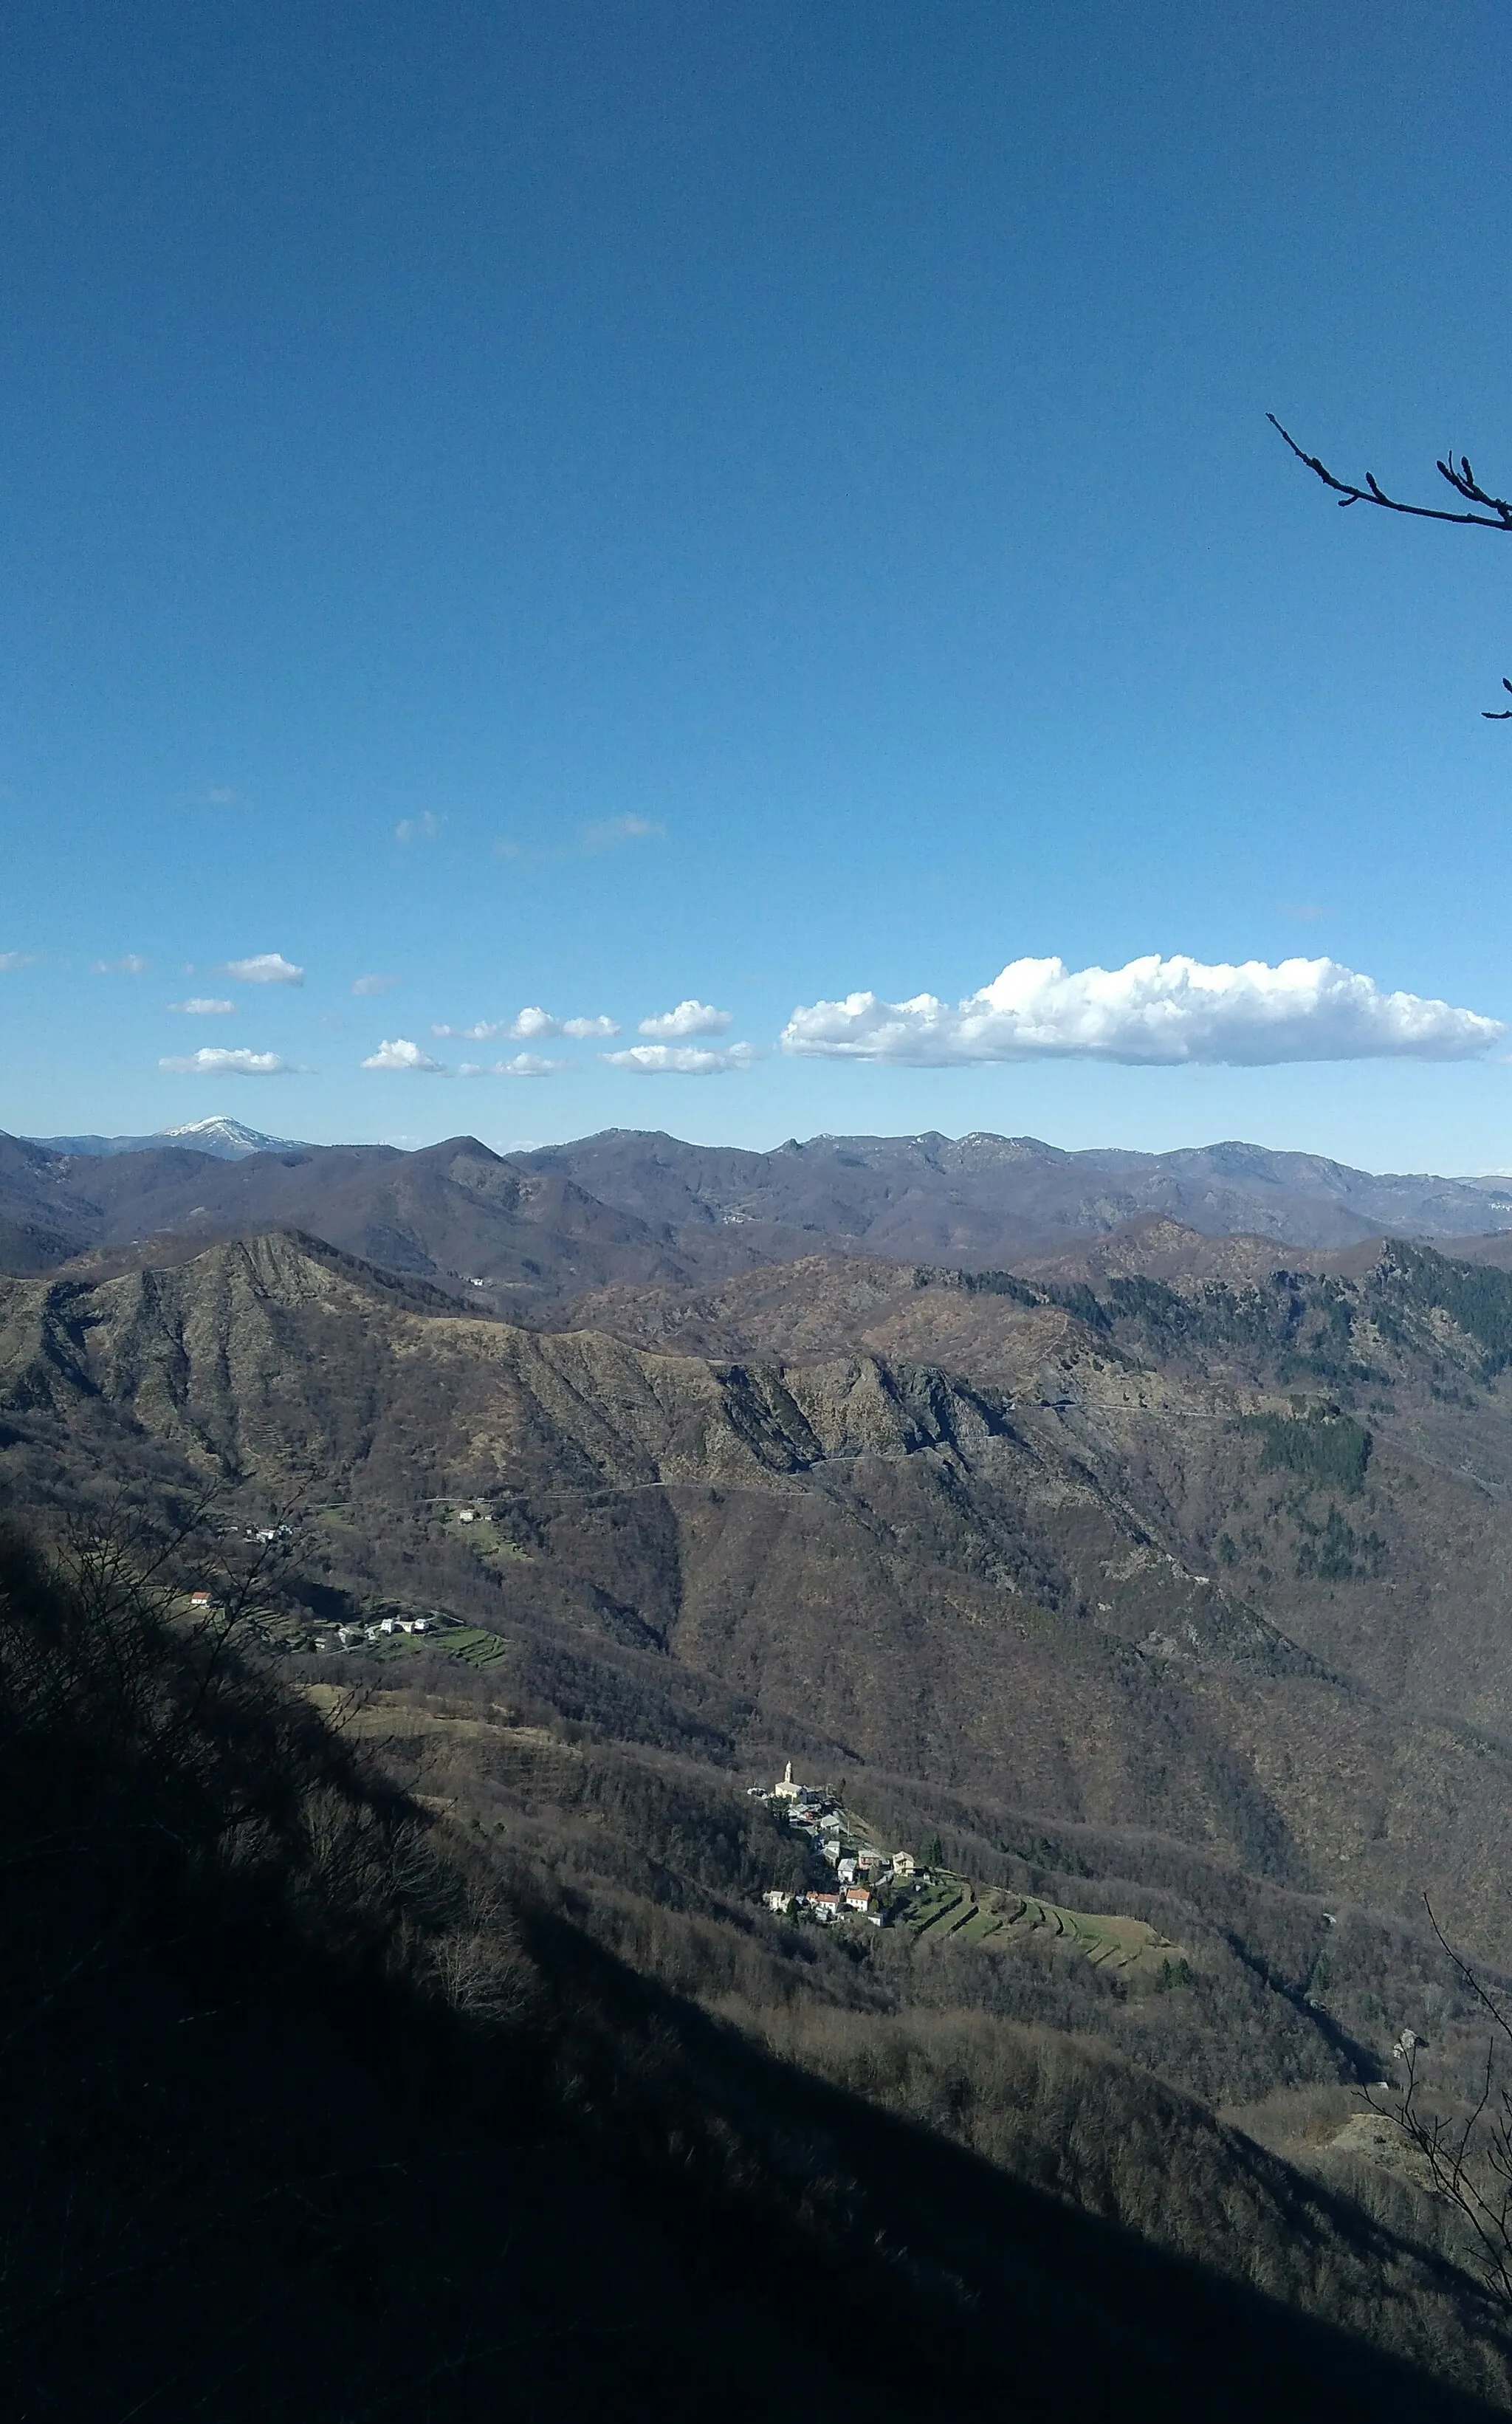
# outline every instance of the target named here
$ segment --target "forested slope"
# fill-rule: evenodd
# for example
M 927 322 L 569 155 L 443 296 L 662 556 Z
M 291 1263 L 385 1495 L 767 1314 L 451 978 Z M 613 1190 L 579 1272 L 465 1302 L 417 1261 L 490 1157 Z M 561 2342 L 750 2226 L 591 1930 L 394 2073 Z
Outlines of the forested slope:
M 426 1310 L 365 1268 L 299 1239 L 263 1238 L 106 1282 L 0 1284 L 0 1405 L 13 1490 L 58 1505 L 125 1479 L 149 1493 L 215 1484 L 250 1511 L 294 1507 L 300 1542 L 288 1615 L 420 1594 L 522 1645 L 564 1637 L 587 1657 L 607 1642 L 645 1660 L 657 1693 L 673 1672 L 741 1705 L 751 1742 L 822 1740 L 854 1762 L 1076 1822 L 1168 1832 L 1296 1888 L 1414 1913 L 1426 1888 L 1472 1944 L 1512 1962 L 1512 1672 L 1501 1651 L 1503 1587 L 1512 1543 L 1500 1350 L 1459 1326 L 1450 1303 L 1408 1304 L 1400 1277 L 1367 1289 L 1328 1280 L 1191 1300 L 1125 1282 L 1112 1297 L 902 1271 L 845 1349 L 845 1296 L 788 1357 L 775 1354 L 775 1316 L 743 1359 L 637 1348 L 599 1332 L 544 1332 Z M 1409 1288 L 1452 1294 L 1455 1268 L 1426 1257 Z M 454 1514 L 468 1500 L 488 1519 L 465 1534 Z
M 1485 2060 L 1473 1996 L 1424 1922 L 1422 1894 L 1476 1958 L 1511 1968 L 1512 1724 L 1504 1638 L 1512 1280 L 1402 1246 L 1314 1273 L 1240 1261 L 1074 1278 L 821 1257 L 692 1289 L 597 1288 L 560 1332 L 460 1314 L 442 1293 L 297 1235 L 265 1235 L 116 1271 L 0 1283 L 0 1491 L 40 1542 L 118 1541 L 115 1581 L 86 1609 L 13 1556 L 8 1608 L 15 2029 L 27 2052 L 13 2145 L 12 2310 L 39 2365 L 37 2415 L 98 2411 L 97 2346 L 62 2329 L 77 2297 L 172 2413 L 168 2331 L 143 2283 L 186 2282 L 185 2383 L 217 2413 L 287 2415 L 382 2411 L 382 2397 L 467 2402 L 508 2353 L 535 2414 L 638 2413 L 645 2384 L 677 2370 L 689 2401 L 762 2412 L 788 2370 L 835 2414 L 976 2414 L 1012 2380 L 1065 2413 L 1057 2335 L 1086 2340 L 1089 2413 L 1114 2381 L 1219 2414 L 1309 2413 L 1372 2382 L 1365 2345 L 1501 2403 L 1505 2361 L 1452 2213 L 1351 2120 L 1410 2025 L 1426 2093 L 1463 2113 Z M 788 1759 L 980 1898 L 1025 1896 L 1154 1929 L 1173 1956 L 1122 1975 L 1030 1931 L 982 1939 L 797 1924 L 760 1907 L 813 1857 L 744 1791 Z M 1278 2338 L 1262 2370 L 1249 2301 L 1262 2292 L 1321 2341 Z M 134 1594 L 150 1544 L 178 1536 L 155 1613 Z M 300 2408 L 264 2321 L 287 2306 Z
M 1455 2272 L 1238 2143 L 1213 2136 L 1201 2115 L 1125 2075 L 1085 2070 L 1082 2111 L 1164 2149 L 1168 2191 L 1188 2203 L 1204 2172 L 1291 2308 L 1033 2188 L 968 2129 L 943 2135 L 915 2083 L 922 2065 L 960 2112 L 948 2049 L 894 2034 L 885 2060 L 916 2092 L 878 2095 L 876 2066 L 854 2039 L 790 2031 L 780 2053 L 694 2004 L 580 1922 L 517 1842 L 507 1857 L 423 1812 L 273 1682 L 248 1673 L 215 1622 L 186 1630 L 141 1591 L 142 1536 L 128 1557 L 86 1555 L 64 1579 L 9 1539 L 0 1549 L 6 2042 L 3 2320 L 15 2414 L 300 2418 L 758 2415 L 795 2400 L 838 2417 L 1075 2415 L 1346 2416 L 1481 2413 L 1449 2378 L 1496 2395 L 1504 2363 Z M 1046 2058 L 1032 2041 L 999 2055 L 999 2079 L 1022 2089 Z

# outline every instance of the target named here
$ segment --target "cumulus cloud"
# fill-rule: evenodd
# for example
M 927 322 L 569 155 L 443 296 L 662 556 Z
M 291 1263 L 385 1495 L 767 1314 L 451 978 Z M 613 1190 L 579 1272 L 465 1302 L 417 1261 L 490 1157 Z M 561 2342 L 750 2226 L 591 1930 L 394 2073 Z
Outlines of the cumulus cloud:
M 368 973 L 360 976 L 354 981 L 350 989 L 354 996 L 365 997 L 379 996 L 396 987 L 402 981 L 397 976 L 376 973 Z
M 130 953 L 114 960 L 97 960 L 90 964 L 93 973 L 122 973 L 130 975 L 138 975 L 148 972 L 149 961 L 139 954 Z
M 394 829 L 394 839 L 398 844 L 406 845 L 416 841 L 436 839 L 445 821 L 428 809 L 417 817 L 400 820 Z
M 535 1005 L 521 1010 L 507 1030 L 513 1040 L 534 1041 L 563 1036 L 580 1040 L 603 1039 L 614 1036 L 620 1031 L 616 1023 L 605 1015 L 579 1016 L 560 1020 Z M 497 1028 L 485 1031 L 498 1032 Z
M 1372 980 L 1327 959 L 1208 965 L 1182 956 L 1149 955 L 1116 970 L 1068 970 L 1059 959 L 1015 961 L 991 983 L 954 1006 L 926 993 L 895 1004 L 866 991 L 796 1009 L 779 1039 L 785 1052 L 931 1067 L 1019 1061 L 1040 1057 L 1082 1058 L 1135 1064 L 1221 1063 L 1235 1065 L 1374 1058 L 1463 1060 L 1483 1052 L 1506 1031 L 1500 1022 L 1435 999 L 1380 990 Z
M 694 1076 L 713 1076 L 751 1066 L 756 1056 L 750 1044 L 740 1043 L 720 1050 L 661 1044 L 638 1045 L 600 1056 L 607 1063 L 642 1075 L 673 1074 Z
M 672 1011 L 639 1021 L 638 1032 L 644 1036 L 668 1041 L 724 1033 L 732 1023 L 733 1014 L 691 997 L 681 1000 Z
M 559 1060 L 552 1060 L 530 1053 L 519 1053 L 507 1060 L 489 1064 L 461 1063 L 458 1074 L 464 1077 L 489 1076 L 510 1078 L 527 1078 L 549 1076 L 570 1069 L 572 1063 Z
M 666 838 L 666 828 L 663 823 L 634 815 L 622 815 L 614 818 L 588 822 L 581 830 L 581 846 L 587 853 L 596 854 L 641 840 L 658 840 Z
M 158 1062 L 161 1069 L 177 1074 L 261 1076 L 293 1074 L 293 1064 L 272 1052 L 259 1053 L 246 1048 L 202 1047 L 192 1055 L 164 1058 Z
M 265 952 L 223 964 L 222 972 L 247 983 L 303 985 L 306 969 L 288 961 L 279 952 Z
M 12 951 L 0 952 L 0 972 L 10 972 L 37 963 L 39 954 Z
M 168 1003 L 166 1007 L 171 1012 L 193 1015 L 215 1015 L 233 1013 L 236 1006 L 232 999 L 208 997 L 192 997 L 181 1001 Z
M 425 1053 L 418 1044 L 403 1037 L 381 1042 L 377 1051 L 362 1060 L 361 1067 L 373 1070 L 426 1074 L 445 1074 L 445 1065 Z

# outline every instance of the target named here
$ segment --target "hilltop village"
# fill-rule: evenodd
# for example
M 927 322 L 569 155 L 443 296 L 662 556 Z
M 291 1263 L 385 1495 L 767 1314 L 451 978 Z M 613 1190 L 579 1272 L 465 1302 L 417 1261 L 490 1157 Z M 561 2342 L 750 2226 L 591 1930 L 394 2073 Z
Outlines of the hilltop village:
M 768 1908 L 791 1920 L 831 1925 L 845 1922 L 900 1928 L 918 1941 L 989 1944 L 997 1952 L 1028 1944 L 1058 1945 L 1126 1982 L 1167 1991 L 1189 1985 L 1194 1972 L 1184 1950 L 1147 1922 L 1124 1914 L 1090 1913 L 1056 1904 L 1036 1894 L 974 1885 L 946 1866 L 937 1842 L 927 1867 L 908 1851 L 886 1852 L 866 1840 L 867 1830 L 831 1793 L 794 1782 L 790 1762 L 773 1788 L 748 1787 L 750 1796 L 770 1805 L 788 1828 L 806 1839 L 816 1870 L 820 1862 L 835 1879 L 792 1890 L 772 1887 L 761 1896 Z
M 804 1835 L 834 1874 L 836 1884 L 794 1892 L 774 1889 L 764 1893 L 765 1906 L 777 1912 L 803 1914 L 826 1924 L 852 1915 L 881 1927 L 886 1919 L 886 1889 L 929 1882 L 928 1873 L 919 1869 L 913 1855 L 903 1850 L 888 1854 L 862 1840 L 862 1830 L 823 1790 L 795 1783 L 789 1761 L 783 1777 L 771 1790 L 750 1787 L 750 1796 L 770 1804 L 794 1832 Z

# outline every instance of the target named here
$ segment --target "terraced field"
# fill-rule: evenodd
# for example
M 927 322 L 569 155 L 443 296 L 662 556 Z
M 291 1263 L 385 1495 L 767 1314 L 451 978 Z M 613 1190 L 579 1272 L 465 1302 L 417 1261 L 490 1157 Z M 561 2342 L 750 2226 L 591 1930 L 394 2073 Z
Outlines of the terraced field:
M 420 1652 L 448 1655 L 480 1670 L 508 1655 L 508 1644 L 497 1635 L 482 1627 L 451 1626 L 422 1635 L 397 1633 L 360 1646 L 356 1654 L 385 1664 L 401 1661 Z
M 892 1921 L 923 1941 L 995 1942 L 998 1950 L 1037 1938 L 1060 1940 L 1079 1951 L 1095 1965 L 1128 1973 L 1153 1973 L 1179 1949 L 1148 1923 L 1127 1916 L 1083 1913 L 1036 1898 L 996 1889 L 977 1890 L 965 1880 L 942 1875 L 895 1907 Z

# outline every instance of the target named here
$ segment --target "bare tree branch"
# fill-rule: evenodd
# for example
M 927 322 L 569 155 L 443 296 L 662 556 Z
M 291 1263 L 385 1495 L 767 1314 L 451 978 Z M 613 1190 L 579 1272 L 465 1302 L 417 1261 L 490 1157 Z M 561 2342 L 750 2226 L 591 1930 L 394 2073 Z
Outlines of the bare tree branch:
M 1512 2090 L 1506 2080 L 1507 2054 L 1512 2046 L 1512 2017 L 1446 1938 L 1425 1895 L 1428 1918 L 1439 1943 L 1491 2024 L 1480 2093 L 1468 2116 L 1458 2123 L 1426 2107 L 1418 2071 L 1419 2045 L 1408 2031 L 1395 2049 L 1404 2061 L 1406 2081 L 1398 2112 L 1382 2107 L 1368 2091 L 1365 2099 L 1371 2110 L 1393 2122 L 1422 2159 L 1434 2193 L 1456 2210 L 1476 2242 L 1485 2289 L 1504 2314 L 1512 2311 Z M 1498 2077 L 1499 2046 L 1503 2067 Z
M 1396 514 L 1512 533 L 1512 502 L 1493 496 L 1476 482 L 1468 457 L 1460 456 L 1456 467 L 1452 454 L 1435 463 L 1439 473 L 1466 502 L 1489 509 L 1484 512 L 1459 512 L 1405 502 L 1389 495 L 1367 470 L 1362 486 L 1337 478 L 1318 457 L 1307 454 L 1274 415 L 1265 416 L 1296 456 L 1340 498 L 1341 506 L 1366 502 Z
M 1339 479 L 1317 456 L 1308 454 L 1271 412 L 1265 416 L 1293 454 L 1338 497 L 1341 508 L 1361 502 L 1408 517 L 1512 533 L 1512 501 L 1493 496 L 1475 480 L 1469 458 L 1461 454 L 1456 465 L 1452 450 L 1435 466 L 1440 476 L 1468 504 L 1488 510 L 1461 512 L 1404 502 L 1386 493 L 1372 471 L 1365 471 L 1363 485 Z M 1512 720 L 1512 708 L 1505 710 L 1481 710 L 1484 721 Z M 1512 694 L 1512 679 L 1503 678 L 1503 689 Z

